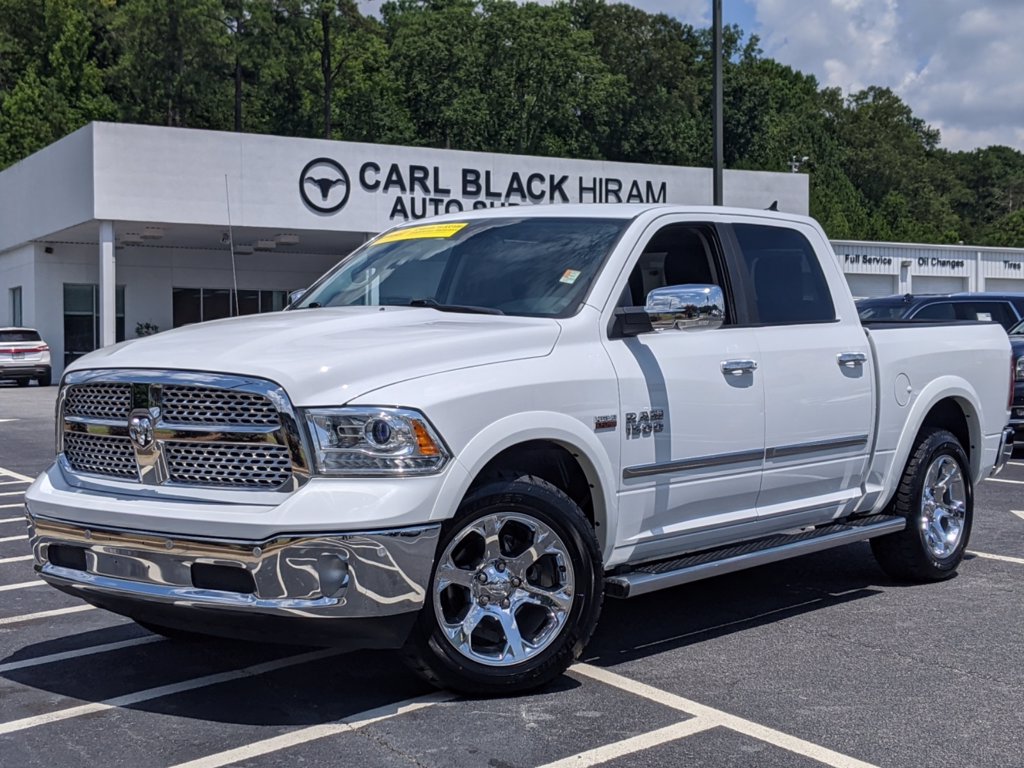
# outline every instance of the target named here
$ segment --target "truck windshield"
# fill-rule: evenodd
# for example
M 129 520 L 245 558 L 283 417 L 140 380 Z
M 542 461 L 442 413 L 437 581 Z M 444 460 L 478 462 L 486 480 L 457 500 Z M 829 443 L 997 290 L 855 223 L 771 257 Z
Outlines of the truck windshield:
M 604 260 L 629 220 L 622 219 L 526 217 L 517 219 L 501 218 L 408 226 L 384 234 L 355 251 L 310 289 L 291 309 L 349 306 L 423 306 L 448 311 L 487 311 L 497 314 L 552 317 L 565 317 L 577 312 Z

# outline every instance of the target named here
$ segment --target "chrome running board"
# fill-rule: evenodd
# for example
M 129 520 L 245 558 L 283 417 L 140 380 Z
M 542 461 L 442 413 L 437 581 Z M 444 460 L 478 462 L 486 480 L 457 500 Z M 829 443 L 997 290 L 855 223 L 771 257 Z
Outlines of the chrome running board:
M 801 555 L 812 553 L 903 530 L 907 524 L 905 518 L 887 515 L 874 515 L 818 527 L 791 534 L 779 534 L 671 559 L 641 564 L 626 572 L 607 576 L 605 580 L 605 593 L 612 597 L 627 598 Z

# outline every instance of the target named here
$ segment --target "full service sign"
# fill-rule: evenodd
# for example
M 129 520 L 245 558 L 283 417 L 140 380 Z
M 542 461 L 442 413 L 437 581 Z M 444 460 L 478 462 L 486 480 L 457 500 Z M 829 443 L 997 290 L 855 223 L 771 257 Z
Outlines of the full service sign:
M 342 210 L 354 195 L 386 196 L 390 200 L 389 221 L 403 221 L 474 209 L 545 203 L 667 203 L 667 181 L 663 179 L 631 178 L 614 175 L 601 176 L 532 170 L 514 170 L 505 172 L 463 165 L 455 171 L 436 165 L 381 163 L 371 160 L 362 162 L 351 174 L 341 163 L 329 157 L 320 157 L 307 162 L 299 176 L 299 194 L 307 208 L 321 215 L 331 215 Z
M 913 267 L 912 272 L 932 274 L 961 274 L 968 268 L 968 259 L 948 256 L 928 255 L 915 256 L 911 254 L 897 258 L 891 256 L 862 253 L 847 253 L 841 255 L 843 267 L 848 271 L 853 271 L 888 274 L 895 274 L 902 266 Z

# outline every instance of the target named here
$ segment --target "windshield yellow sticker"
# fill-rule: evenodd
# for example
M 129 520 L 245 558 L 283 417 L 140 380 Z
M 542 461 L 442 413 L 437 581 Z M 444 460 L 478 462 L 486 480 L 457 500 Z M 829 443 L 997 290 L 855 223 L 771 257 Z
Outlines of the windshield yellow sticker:
M 375 240 L 373 244 L 377 245 L 406 240 L 432 238 L 449 238 L 456 234 L 468 225 L 468 222 L 457 223 L 437 224 L 409 227 L 393 231 Z

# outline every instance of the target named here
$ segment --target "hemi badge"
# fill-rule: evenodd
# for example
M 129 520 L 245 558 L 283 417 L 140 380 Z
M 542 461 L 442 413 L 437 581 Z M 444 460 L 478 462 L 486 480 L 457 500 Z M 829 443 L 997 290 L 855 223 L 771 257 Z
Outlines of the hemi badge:
M 609 429 L 615 429 L 617 426 L 617 416 L 613 414 L 609 415 L 599 416 L 594 418 L 594 427 L 595 431 Z

